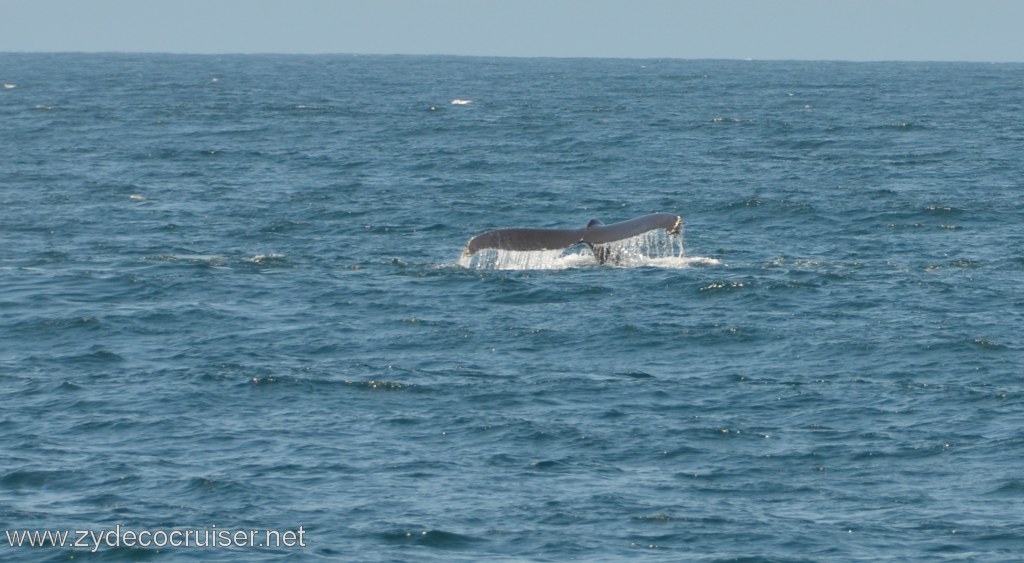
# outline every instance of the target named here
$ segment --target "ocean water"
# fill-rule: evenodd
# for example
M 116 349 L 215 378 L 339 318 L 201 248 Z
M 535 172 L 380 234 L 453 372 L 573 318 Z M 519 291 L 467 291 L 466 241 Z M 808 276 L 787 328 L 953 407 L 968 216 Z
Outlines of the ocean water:
M 373 56 L 241 56 L 0 54 L 0 475 L 0 559 L 14 561 L 650 561 L 1013 560 L 1024 550 L 1024 65 L 650 60 L 586 60 Z M 501 226 L 579 228 L 593 217 L 609 223 L 655 212 L 680 213 L 686 226 L 672 253 L 616 267 L 599 265 L 583 249 L 518 270 L 463 266 L 459 255 L 470 236 Z M 10 547 L 11 531 L 300 530 L 305 547 Z

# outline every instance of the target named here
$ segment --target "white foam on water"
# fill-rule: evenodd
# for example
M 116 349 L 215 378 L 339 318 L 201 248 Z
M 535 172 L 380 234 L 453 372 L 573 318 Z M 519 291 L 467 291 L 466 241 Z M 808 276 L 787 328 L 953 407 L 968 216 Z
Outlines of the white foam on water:
M 459 264 L 468 269 L 519 270 L 556 270 L 597 264 L 597 260 L 588 250 L 578 253 L 571 252 L 572 249 L 564 249 L 533 251 L 524 251 L 489 249 L 484 249 L 471 256 L 464 255 L 460 257 Z
M 631 238 L 595 246 L 596 252 L 606 254 L 606 266 L 625 268 L 639 267 L 682 268 L 719 265 L 721 261 L 705 257 L 685 257 L 682 236 L 668 234 L 665 230 L 656 229 Z M 471 256 L 462 255 L 457 263 L 464 268 L 490 270 L 557 270 L 601 265 L 592 250 L 584 244 L 566 249 L 531 251 L 522 251 L 491 249 L 483 249 Z
M 639 266 L 676 269 L 689 268 L 695 266 L 717 266 L 721 264 L 719 260 L 708 257 L 696 257 L 673 256 L 669 257 L 659 257 L 646 259 L 643 263 L 639 264 Z
M 278 253 L 270 253 L 268 254 L 258 254 L 246 259 L 249 262 L 257 264 L 267 264 L 280 263 L 286 261 L 286 255 Z
M 652 258 L 673 257 L 682 257 L 684 253 L 682 235 L 671 235 L 663 229 L 655 229 L 636 236 L 610 243 L 595 245 L 595 253 L 604 254 L 606 264 L 622 267 L 630 267 L 648 265 Z

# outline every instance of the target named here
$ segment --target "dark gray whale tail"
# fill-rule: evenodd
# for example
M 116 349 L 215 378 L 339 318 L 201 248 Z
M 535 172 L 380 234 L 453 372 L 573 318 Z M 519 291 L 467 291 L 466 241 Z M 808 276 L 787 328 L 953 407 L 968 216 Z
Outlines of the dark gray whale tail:
M 670 235 L 679 234 L 682 224 L 681 216 L 668 213 L 656 213 L 605 226 L 594 218 L 583 228 L 571 229 L 512 228 L 495 230 L 483 233 L 469 239 L 463 253 L 463 257 L 469 257 L 481 250 L 488 249 L 523 251 L 552 250 L 568 248 L 580 244 L 587 244 L 601 264 L 605 263 L 609 257 L 607 244 L 637 236 L 652 231 L 663 229 Z

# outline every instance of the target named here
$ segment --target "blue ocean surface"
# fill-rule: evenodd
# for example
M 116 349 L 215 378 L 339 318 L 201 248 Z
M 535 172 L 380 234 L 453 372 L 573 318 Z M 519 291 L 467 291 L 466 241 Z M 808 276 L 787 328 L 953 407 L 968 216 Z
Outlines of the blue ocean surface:
M 0 53 L 0 519 L 0 559 L 7 561 L 687 561 L 1014 560 L 1024 551 L 1024 64 L 535 59 L 378 56 L 222 56 Z M 656 212 L 678 213 L 684 220 L 681 255 L 634 265 L 599 265 L 582 250 L 557 266 L 519 270 L 467 267 L 459 259 L 469 237 L 500 227 L 580 228 L 592 217 L 610 223 Z M 10 533 L 36 530 L 303 530 L 303 546 L 10 546 Z

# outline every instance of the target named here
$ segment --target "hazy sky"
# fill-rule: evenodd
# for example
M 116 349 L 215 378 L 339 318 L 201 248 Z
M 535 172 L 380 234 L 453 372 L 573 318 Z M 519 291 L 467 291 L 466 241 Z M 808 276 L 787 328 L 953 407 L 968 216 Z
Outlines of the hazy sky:
M 285 0 L 0 0 L 0 51 L 96 51 L 214 53 L 378 53 L 580 57 L 782 59 L 1024 61 L 1024 0 Z

